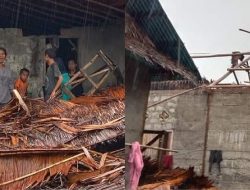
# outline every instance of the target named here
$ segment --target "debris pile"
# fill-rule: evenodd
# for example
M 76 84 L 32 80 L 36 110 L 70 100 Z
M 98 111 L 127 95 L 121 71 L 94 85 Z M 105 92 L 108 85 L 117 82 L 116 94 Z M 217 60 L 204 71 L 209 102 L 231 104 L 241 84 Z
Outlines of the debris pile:
M 82 104 L 77 104 L 60 100 L 53 100 L 52 102 L 46 103 L 41 100 L 27 99 L 25 102 L 30 112 L 31 116 L 27 116 L 24 110 L 21 109 L 18 103 L 14 100 L 11 102 L 0 111 L 0 137 L 1 141 L 0 146 L 0 150 L 27 149 L 44 149 L 53 148 L 76 149 L 82 146 L 87 147 L 91 145 L 115 138 L 119 136 L 124 135 L 125 131 L 124 114 L 125 105 L 123 100 L 107 97 L 103 99 L 103 98 L 99 96 L 90 97 L 80 97 L 78 102 Z M 85 103 L 89 101 L 89 104 Z
M 79 189 L 86 186 L 93 187 L 108 187 L 111 189 L 118 189 L 124 186 L 124 160 L 107 154 L 101 154 L 87 149 L 83 147 L 83 152 L 77 155 L 72 156 L 65 159 L 52 164 L 41 169 L 17 178 L 7 181 L 0 183 L 0 188 L 9 189 L 60 189 L 64 188 L 71 189 Z
M 204 176 L 199 176 L 194 172 L 194 168 L 193 167 L 187 168 L 189 169 L 177 168 L 170 170 L 169 169 L 159 168 L 159 164 L 154 160 L 152 160 L 148 157 L 144 157 L 144 168 L 143 168 L 140 180 L 140 185 L 139 190 L 143 190 L 156 189 L 166 188 L 166 186 L 173 187 L 177 187 L 181 189 L 200 189 L 213 190 L 217 189 L 213 186 L 213 182 L 206 177 Z
M 106 104 L 111 101 L 117 100 L 124 101 L 125 99 L 125 90 L 123 86 L 118 86 L 120 87 L 113 87 L 109 88 L 104 91 L 103 91 L 98 94 L 91 96 L 83 96 L 72 99 L 71 102 L 77 104 L 94 105 L 92 104 L 97 105 Z
M 0 178 L 0 189 L 60 189 L 64 188 L 69 189 L 83 189 L 83 187 L 89 189 L 102 189 L 103 187 L 111 189 L 124 189 L 124 170 L 125 164 L 124 159 L 118 156 L 113 156 L 115 152 L 106 154 L 107 151 L 114 151 L 104 148 L 103 153 L 92 151 L 98 149 L 99 144 L 106 145 L 111 144 L 113 147 L 116 141 L 120 143 L 124 141 L 125 127 L 125 106 L 124 102 L 125 94 L 121 88 L 110 88 L 111 93 L 103 92 L 92 96 L 80 97 L 77 102 L 67 102 L 56 99 L 47 103 L 40 99 L 25 99 L 24 101 L 27 106 L 29 114 L 23 108 L 17 100 L 13 100 L 7 105 L 0 110 L 0 158 L 1 162 L 0 169 L 1 173 Z M 122 148 L 124 148 L 123 142 Z

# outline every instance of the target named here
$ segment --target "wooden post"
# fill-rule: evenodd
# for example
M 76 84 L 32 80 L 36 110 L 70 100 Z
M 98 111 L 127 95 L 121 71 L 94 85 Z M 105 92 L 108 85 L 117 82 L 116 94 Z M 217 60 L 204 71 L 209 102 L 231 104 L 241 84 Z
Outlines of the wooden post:
M 238 79 L 235 73 L 235 71 L 233 71 L 234 76 L 237 83 L 238 85 L 239 83 Z
M 97 88 L 97 84 L 91 79 L 85 71 L 82 71 L 82 73 L 84 76 L 85 77 L 86 77 L 91 84 L 96 88 Z
M 107 64 L 111 70 L 115 70 L 116 69 L 116 65 L 114 65 L 112 61 L 101 51 L 103 50 L 100 50 L 99 53 L 102 58 Z
M 99 87 L 100 89 L 100 87 L 109 75 L 110 73 L 110 71 L 107 71 L 106 73 L 101 79 L 98 84 L 91 89 L 88 93 L 88 95 L 92 95 Z

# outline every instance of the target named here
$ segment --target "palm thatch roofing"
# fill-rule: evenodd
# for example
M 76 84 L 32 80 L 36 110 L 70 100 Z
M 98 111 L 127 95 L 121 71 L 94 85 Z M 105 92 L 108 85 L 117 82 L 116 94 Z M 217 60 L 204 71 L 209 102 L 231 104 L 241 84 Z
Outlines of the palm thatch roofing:
M 166 14 L 162 8 L 158 0 L 150 1 L 152 0 L 139 0 L 135 1 L 128 1 L 126 5 L 126 11 L 127 13 L 125 17 L 126 21 L 125 34 L 125 46 L 127 51 L 131 54 L 137 55 L 144 59 L 144 62 L 151 65 L 160 65 L 164 69 L 180 74 L 184 79 L 192 80 L 195 84 L 197 80 L 201 80 L 200 74 L 193 61 L 179 37 L 171 23 Z

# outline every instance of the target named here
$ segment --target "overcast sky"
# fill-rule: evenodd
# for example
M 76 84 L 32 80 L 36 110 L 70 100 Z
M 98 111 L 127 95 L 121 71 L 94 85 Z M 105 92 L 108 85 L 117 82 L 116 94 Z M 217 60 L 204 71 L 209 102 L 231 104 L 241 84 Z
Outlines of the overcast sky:
M 192 53 L 208 53 L 212 54 L 223 53 L 230 53 L 233 51 L 240 51 L 245 52 L 250 51 L 250 34 L 238 31 L 240 30 L 237 29 L 242 28 L 250 31 L 250 0 L 183 0 L 160 0 L 162 6 L 166 13 L 186 47 L 189 53 L 193 55 Z M 208 79 L 217 79 L 226 73 L 226 69 L 230 66 L 230 57 L 225 58 L 193 59 L 200 72 L 200 74 Z M 242 81 L 246 80 L 246 72 L 238 72 Z M 231 82 L 235 81 L 233 75 L 224 82 Z

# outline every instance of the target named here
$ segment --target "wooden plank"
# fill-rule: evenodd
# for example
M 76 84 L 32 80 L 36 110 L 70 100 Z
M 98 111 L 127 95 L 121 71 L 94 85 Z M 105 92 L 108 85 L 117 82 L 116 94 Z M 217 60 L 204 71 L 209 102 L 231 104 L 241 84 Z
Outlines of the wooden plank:
M 22 155 L 30 155 L 37 154 L 35 155 L 46 154 L 58 154 L 56 155 L 65 154 L 74 154 L 82 152 L 82 149 L 69 150 L 65 149 L 23 149 L 25 150 L 22 149 L 18 150 L 2 151 L 0 151 L 0 158 L 1 156 L 5 156 Z
M 100 87 L 109 75 L 109 74 L 112 72 L 108 71 L 106 73 L 102 78 L 97 85 L 97 88 L 101 88 Z
M 97 85 L 92 88 L 92 89 L 86 94 L 91 95 L 99 88 L 109 75 L 110 73 L 110 71 L 108 71 L 102 78 Z
M 205 88 L 211 88 L 209 89 L 216 88 L 250 88 L 250 85 L 243 84 L 241 85 L 242 84 L 236 85 L 237 84 L 233 85 L 220 85 L 208 86 Z
M 160 131 L 150 130 L 144 130 L 143 133 L 149 134 L 147 133 L 156 134 L 161 134 L 165 132 L 164 130 Z
M 236 53 L 232 54 L 234 53 L 222 54 L 216 54 L 210 55 L 196 56 L 191 56 L 191 58 L 207 58 L 222 57 L 226 57 L 234 55 L 250 55 L 250 52 L 244 52 L 240 53 Z
M 154 147 L 145 145 L 140 145 L 140 147 L 144 148 L 145 147 L 146 148 L 158 150 L 170 152 L 176 152 L 176 153 L 179 151 L 175 150 L 162 148 L 158 147 Z M 132 144 L 130 143 L 125 143 L 126 146 L 132 146 Z
M 250 71 L 250 68 L 229 68 L 226 70 L 231 71 Z
M 114 76 L 116 77 L 118 85 L 123 84 L 124 84 L 124 80 L 121 72 L 118 66 L 114 64 L 112 60 L 100 50 L 101 51 L 99 51 L 102 58 L 107 64 L 108 66 L 112 71 Z
M 112 61 L 102 52 L 102 50 L 99 51 L 101 58 L 102 56 L 102 58 L 107 64 L 110 68 L 111 70 L 115 70 L 116 66 L 117 65 L 114 65 Z
M 96 54 L 84 67 L 80 69 L 81 70 L 77 72 L 65 85 L 68 85 L 69 84 L 77 78 L 82 74 L 82 71 L 84 71 L 90 66 L 94 63 L 99 56 L 99 54 Z
M 17 90 L 15 89 L 14 88 L 13 92 L 16 98 L 18 99 L 19 103 L 24 110 L 25 110 L 27 115 L 30 116 L 30 112 L 27 106 L 23 100 L 21 96 Z
M 199 86 L 192 89 L 189 89 L 180 93 L 177 94 L 165 99 L 160 101 L 148 106 L 147 108 L 150 108 L 162 103 L 167 101 L 178 96 L 182 95 L 187 93 L 198 89 L 203 87 L 204 86 Z
M 98 85 L 92 80 L 90 76 L 88 76 L 88 74 L 84 71 L 82 71 L 82 73 L 84 76 L 85 77 L 86 77 L 89 82 L 96 88 L 98 88 Z
M 61 161 L 50 165 L 46 167 L 31 173 L 25 175 L 14 179 L 6 182 L 1 183 L 0 186 L 1 187 L 5 185 L 6 185 L 22 180 L 32 176 L 39 173 L 47 170 L 58 165 L 60 165 L 64 163 L 68 162 L 80 157 L 85 155 L 85 153 L 80 153 L 80 154 L 73 156 L 69 158 L 65 159 Z
M 107 68 L 102 70 L 101 70 L 97 72 L 91 74 L 90 76 L 91 78 L 97 76 L 106 72 L 110 69 Z M 80 83 L 85 81 L 87 79 L 84 77 L 82 78 L 77 80 L 72 82 L 72 83 L 68 84 L 71 85 L 77 84 L 78 85 L 77 83 Z
M 150 146 L 156 142 L 162 135 L 163 134 L 159 134 L 157 135 L 150 141 L 145 145 Z M 147 148 L 144 147 L 142 150 L 143 153 Z
M 85 70 L 93 64 L 100 55 L 98 54 L 97 54 L 82 68 Z

